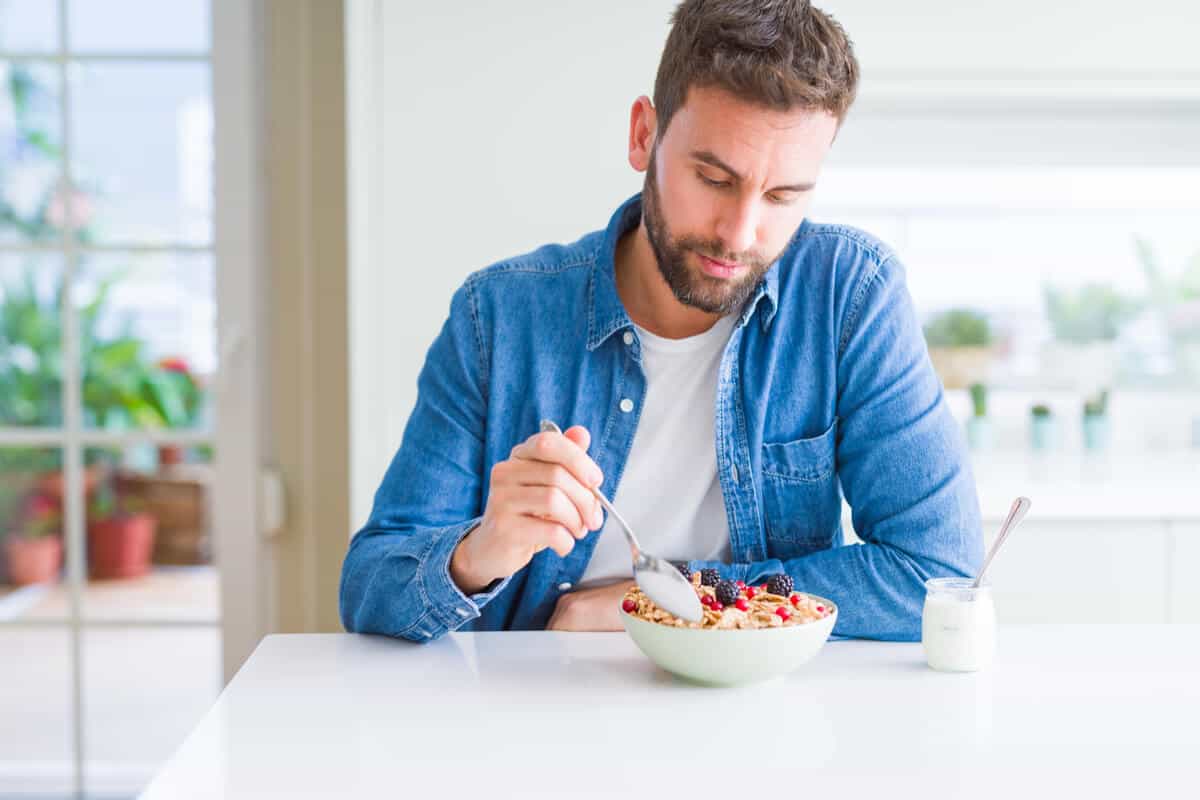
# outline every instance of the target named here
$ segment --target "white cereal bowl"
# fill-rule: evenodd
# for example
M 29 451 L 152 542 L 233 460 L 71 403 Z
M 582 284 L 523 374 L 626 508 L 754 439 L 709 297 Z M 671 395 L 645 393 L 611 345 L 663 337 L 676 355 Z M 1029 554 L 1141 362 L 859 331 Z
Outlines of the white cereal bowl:
M 808 595 L 834 612 L 819 620 L 799 625 L 759 629 L 701 629 L 673 627 L 650 622 L 621 611 L 620 615 L 625 629 L 642 652 L 659 667 L 692 682 L 717 686 L 735 686 L 767 680 L 789 673 L 814 657 L 828 639 L 835 625 L 838 613 L 837 606 L 822 597 Z

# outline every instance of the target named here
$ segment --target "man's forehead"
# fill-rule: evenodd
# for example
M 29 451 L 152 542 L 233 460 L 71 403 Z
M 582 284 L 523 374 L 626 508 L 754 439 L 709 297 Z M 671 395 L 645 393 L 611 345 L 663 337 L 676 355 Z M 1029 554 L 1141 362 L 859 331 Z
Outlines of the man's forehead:
M 823 110 L 805 109 L 779 111 L 740 101 L 725 92 L 706 90 L 694 90 L 669 124 L 667 134 L 682 154 L 709 153 L 736 169 L 739 162 L 770 163 L 781 169 L 789 163 L 798 165 L 822 158 L 832 141 L 837 125 L 835 118 Z

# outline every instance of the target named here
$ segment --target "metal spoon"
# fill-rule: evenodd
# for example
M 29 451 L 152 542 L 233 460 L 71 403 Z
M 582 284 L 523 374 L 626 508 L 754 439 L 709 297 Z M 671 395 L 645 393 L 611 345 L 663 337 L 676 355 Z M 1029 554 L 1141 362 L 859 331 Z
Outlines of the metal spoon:
M 984 576 L 991 562 L 1011 531 L 1015 528 L 1027 513 L 1031 505 L 1029 498 L 1021 496 L 1015 500 L 987 556 L 978 576 L 971 587 L 978 588 L 981 584 Z
M 602 505 L 619 523 L 629 544 L 633 558 L 633 576 L 641 590 L 659 607 L 682 619 L 693 622 L 700 622 L 703 618 L 703 610 L 694 587 L 670 562 L 644 552 L 630 526 L 605 496 L 597 488 L 591 490 Z M 562 433 L 561 429 L 551 420 L 542 420 L 540 428 L 542 432 Z

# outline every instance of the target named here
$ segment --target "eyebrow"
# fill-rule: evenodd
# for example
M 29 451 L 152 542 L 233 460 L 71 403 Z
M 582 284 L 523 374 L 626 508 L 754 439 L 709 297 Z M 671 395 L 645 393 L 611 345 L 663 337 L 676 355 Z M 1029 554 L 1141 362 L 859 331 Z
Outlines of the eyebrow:
M 744 180 L 741 175 L 710 151 L 704 150 L 697 150 L 690 153 L 691 158 L 713 166 L 726 172 L 739 182 Z M 767 191 L 773 192 L 805 192 L 814 188 L 815 182 L 804 183 L 776 186 Z

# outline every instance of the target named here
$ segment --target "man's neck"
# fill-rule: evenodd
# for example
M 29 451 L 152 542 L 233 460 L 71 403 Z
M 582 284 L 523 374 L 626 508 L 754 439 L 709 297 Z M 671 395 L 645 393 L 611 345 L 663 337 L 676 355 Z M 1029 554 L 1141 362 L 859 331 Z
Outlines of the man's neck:
M 629 316 L 635 324 L 655 335 L 670 339 L 680 339 L 698 335 L 712 328 L 722 316 L 688 306 L 678 300 L 658 268 L 655 255 L 643 224 L 639 223 L 637 228 L 623 235 L 618 242 L 614 254 L 615 277 L 618 294 Z

